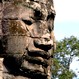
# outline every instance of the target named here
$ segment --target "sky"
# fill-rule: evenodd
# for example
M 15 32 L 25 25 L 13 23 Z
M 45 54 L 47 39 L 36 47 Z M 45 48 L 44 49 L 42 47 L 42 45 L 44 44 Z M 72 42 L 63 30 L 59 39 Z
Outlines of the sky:
M 79 0 L 54 0 L 54 6 L 56 11 L 56 15 L 54 23 L 54 31 L 56 39 L 59 40 L 63 39 L 64 37 L 68 37 L 72 35 L 73 35 L 79 38 L 79 8 L 78 10 L 79 6 Z
M 54 0 L 54 7 L 56 11 L 56 15 L 54 23 L 54 31 L 56 39 L 56 40 L 60 40 L 64 38 L 65 37 L 70 37 L 72 35 L 78 38 L 79 38 L 79 8 L 78 10 L 79 6 L 79 0 Z M 79 60 L 79 58 L 74 58 L 72 64 L 71 62 L 70 69 L 71 69 L 78 75 L 77 78 L 73 78 L 75 79 L 79 79 L 79 62 L 75 62 L 78 60 Z

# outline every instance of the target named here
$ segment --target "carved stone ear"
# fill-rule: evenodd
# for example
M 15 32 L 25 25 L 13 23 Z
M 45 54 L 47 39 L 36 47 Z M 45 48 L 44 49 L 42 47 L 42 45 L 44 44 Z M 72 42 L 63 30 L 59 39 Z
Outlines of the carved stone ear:
M 49 19 L 53 19 L 54 21 L 55 15 L 54 13 L 49 13 L 47 17 L 47 21 Z

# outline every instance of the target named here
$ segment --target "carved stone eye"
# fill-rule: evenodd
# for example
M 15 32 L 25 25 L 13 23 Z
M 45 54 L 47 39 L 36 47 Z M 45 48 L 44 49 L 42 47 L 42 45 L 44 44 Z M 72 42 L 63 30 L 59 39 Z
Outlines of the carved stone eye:
M 41 20 L 42 18 L 42 13 L 40 12 L 41 11 L 36 9 L 34 13 L 35 19 L 37 20 Z
M 25 24 L 30 25 L 32 24 L 32 21 L 28 20 L 22 20 Z

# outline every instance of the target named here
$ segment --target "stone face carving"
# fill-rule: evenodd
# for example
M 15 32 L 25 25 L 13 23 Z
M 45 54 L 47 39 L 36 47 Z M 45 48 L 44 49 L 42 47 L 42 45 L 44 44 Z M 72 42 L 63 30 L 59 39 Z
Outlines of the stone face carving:
M 1 1 L 0 2 L 0 57 L 3 58 L 4 58 L 3 63 L 3 70 L 2 74 L 3 79 L 51 79 L 51 61 L 52 55 L 51 50 L 54 49 L 55 45 L 54 34 L 53 32 L 54 28 L 54 22 L 55 12 L 52 0 L 3 0 Z

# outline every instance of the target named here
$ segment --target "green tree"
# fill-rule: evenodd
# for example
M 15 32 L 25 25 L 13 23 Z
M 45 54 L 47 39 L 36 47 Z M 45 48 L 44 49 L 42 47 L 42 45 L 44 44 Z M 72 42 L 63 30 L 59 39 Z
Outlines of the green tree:
M 70 64 L 71 64 L 74 57 L 78 57 L 79 55 L 79 41 L 76 37 L 72 36 L 68 38 L 64 38 L 63 40 L 59 41 L 57 41 L 57 48 L 55 53 L 54 54 L 53 62 L 52 71 L 52 79 L 57 79 L 55 78 L 60 79 L 71 79 L 75 76 L 76 76 L 74 72 L 70 70 Z

